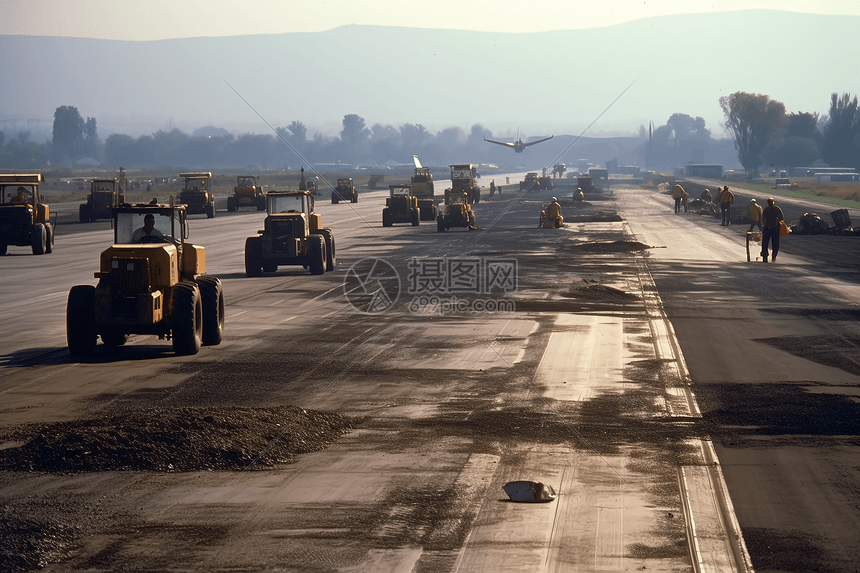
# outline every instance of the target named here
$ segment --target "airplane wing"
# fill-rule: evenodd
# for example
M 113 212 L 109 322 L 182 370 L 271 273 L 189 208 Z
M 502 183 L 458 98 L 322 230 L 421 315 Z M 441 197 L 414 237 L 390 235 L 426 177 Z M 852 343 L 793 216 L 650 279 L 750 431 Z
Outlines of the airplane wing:
M 550 137 L 534 141 L 528 142 L 523 144 L 523 147 L 526 147 L 552 139 L 555 136 L 550 136 Z
M 503 142 L 491 140 L 487 139 L 484 135 L 484 141 L 496 144 L 503 145 L 509 147 L 514 147 L 514 143 L 507 142 Z

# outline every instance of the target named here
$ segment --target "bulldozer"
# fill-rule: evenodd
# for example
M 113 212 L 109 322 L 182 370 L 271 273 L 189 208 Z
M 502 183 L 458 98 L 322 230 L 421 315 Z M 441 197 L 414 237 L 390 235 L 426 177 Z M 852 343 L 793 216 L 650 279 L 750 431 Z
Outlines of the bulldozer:
M 420 225 L 420 215 L 417 198 L 412 193 L 412 188 L 411 184 L 399 184 L 397 185 L 389 185 L 390 196 L 386 200 L 386 205 L 383 209 L 382 216 L 382 223 L 384 227 L 390 227 L 395 223 L 410 223 L 414 226 Z
M 332 204 L 337 204 L 341 201 L 348 201 L 352 203 L 358 203 L 358 194 L 352 178 L 339 178 L 337 181 L 337 186 L 332 190 L 331 197 Z
M 452 187 L 445 190 L 445 205 L 449 204 L 452 198 L 459 198 L 463 193 L 467 194 L 469 204 L 480 203 L 480 188 L 477 182 L 477 167 L 471 164 L 455 164 L 449 166 L 450 168 Z
M 320 215 L 314 211 L 314 197 L 309 190 L 298 191 L 271 191 L 266 195 L 267 203 L 267 216 L 264 222 L 264 228 L 258 231 L 258 235 L 245 239 L 245 265 L 246 275 L 250 277 L 261 276 L 263 272 L 269 273 L 276 272 L 279 265 L 300 265 L 309 270 L 312 275 L 320 275 L 327 271 L 333 271 L 336 267 L 335 238 L 331 228 L 323 228 Z
M 172 203 L 123 204 L 111 209 L 115 243 L 100 254 L 99 271 L 94 273 L 98 285 L 79 285 L 72 287 L 68 295 L 66 319 L 68 348 L 72 355 L 79 358 L 91 357 L 95 353 L 98 337 L 109 350 L 126 344 L 129 335 L 154 335 L 163 340 L 170 339 L 176 355 L 194 355 L 201 347 L 221 344 L 224 323 L 224 296 L 220 279 L 205 274 L 205 248 L 186 241 L 189 237 L 185 205 L 176 204 Z
M 420 220 L 427 220 L 432 221 L 436 219 L 438 215 L 438 210 L 434 196 L 435 190 L 433 180 L 433 176 L 430 172 L 428 167 L 423 167 L 420 162 L 417 156 L 413 155 L 415 169 L 411 179 L 412 193 L 417 199 L 420 216 Z
M 227 198 L 227 211 L 234 212 L 243 207 L 255 207 L 257 211 L 265 211 L 266 207 L 266 198 L 261 186 L 258 186 L 257 176 L 241 175 L 237 177 L 237 184 L 233 189 L 233 196 Z
M 206 214 L 208 218 L 215 218 L 215 199 L 211 188 L 212 180 L 212 176 L 211 172 L 191 172 L 179 174 L 183 179 L 183 186 L 179 195 L 178 202 L 187 205 L 187 214 Z
M 442 212 L 437 216 L 437 232 L 443 232 L 448 230 L 452 227 L 465 227 L 469 230 L 476 228 L 476 218 L 471 206 L 468 193 L 464 191 L 461 195 L 450 197 L 451 201 L 442 208 Z
M 121 179 L 111 178 L 94 178 L 91 182 L 91 188 L 87 198 L 87 202 L 79 206 L 79 219 L 80 223 L 94 222 L 98 219 L 110 219 L 112 215 L 112 209 L 125 202 L 125 193 L 128 180 L 123 177 Z
M 30 247 L 35 255 L 51 253 L 54 245 L 54 229 L 50 221 L 49 205 L 42 203 L 38 185 L 44 181 L 43 174 L 0 174 L 0 255 L 5 255 L 9 245 Z

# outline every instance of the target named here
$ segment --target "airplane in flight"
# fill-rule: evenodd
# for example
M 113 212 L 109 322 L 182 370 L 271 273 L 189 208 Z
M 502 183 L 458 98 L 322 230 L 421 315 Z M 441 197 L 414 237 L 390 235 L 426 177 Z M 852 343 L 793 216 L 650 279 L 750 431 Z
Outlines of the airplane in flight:
M 519 128 L 517 134 L 517 139 L 514 143 L 508 142 L 503 142 L 491 140 L 487 139 L 484 135 L 484 140 L 488 142 L 505 146 L 512 148 L 518 153 L 521 153 L 526 147 L 552 139 L 554 136 L 534 141 L 528 142 L 523 142 L 519 137 Z

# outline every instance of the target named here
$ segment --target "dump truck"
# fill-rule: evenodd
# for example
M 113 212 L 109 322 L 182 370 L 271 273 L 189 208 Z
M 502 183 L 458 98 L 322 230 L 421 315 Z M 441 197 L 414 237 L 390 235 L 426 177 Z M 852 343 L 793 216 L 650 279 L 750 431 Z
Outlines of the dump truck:
M 243 207 L 254 207 L 258 211 L 266 211 L 266 198 L 261 186 L 258 185 L 257 176 L 241 175 L 237 177 L 237 183 L 233 190 L 233 196 L 227 198 L 227 211 L 234 212 Z
M 480 188 L 477 183 L 477 166 L 470 164 L 456 164 L 449 166 L 451 175 L 452 187 L 445 190 L 445 204 L 448 205 L 452 198 L 458 198 L 465 192 L 468 196 L 468 202 L 471 204 L 480 202 Z
M 469 231 L 476 227 L 476 218 L 471 206 L 468 192 L 464 192 L 457 196 L 450 196 L 450 202 L 443 206 L 441 212 L 437 218 L 437 231 L 442 232 L 449 230 L 452 227 L 466 227 Z
M 43 174 L 0 174 L 0 255 L 5 255 L 9 245 L 30 247 L 35 255 L 51 253 L 54 245 L 54 230 L 50 220 L 49 206 L 42 203 L 38 185 L 44 181 Z
M 211 172 L 192 172 L 179 174 L 183 179 L 183 185 L 178 198 L 179 203 L 186 204 L 187 214 L 206 214 L 209 219 L 215 217 L 215 199 L 211 188 L 212 180 L 212 176 Z
M 427 220 L 432 221 L 436 219 L 438 215 L 438 209 L 436 204 L 433 177 L 428 168 L 422 166 L 417 156 L 413 154 L 413 160 L 415 169 L 411 179 L 412 193 L 417 199 L 420 216 L 420 220 Z
M 224 296 L 220 279 L 205 274 L 205 248 L 186 241 L 189 235 L 186 219 L 186 205 L 171 203 L 125 204 L 112 208 L 114 243 L 100 254 L 99 270 L 93 274 L 98 281 L 97 285 L 79 285 L 72 287 L 68 295 L 66 316 L 67 342 L 70 354 L 81 359 L 94 355 L 99 337 L 106 348 L 113 349 L 126 343 L 129 335 L 153 335 L 162 340 L 170 340 L 177 355 L 197 354 L 201 347 L 221 344 L 224 323 Z
M 352 203 L 358 203 L 358 194 L 352 178 L 337 178 L 337 185 L 333 190 L 331 194 L 331 200 L 332 204 L 337 204 L 341 201 L 348 201 Z
M 396 223 L 410 223 L 414 226 L 418 226 L 420 222 L 420 212 L 418 206 L 417 198 L 412 193 L 411 184 L 389 185 L 390 196 L 386 199 L 386 205 L 383 209 L 382 214 L 382 223 L 384 227 L 389 227 Z
M 279 265 L 301 265 L 315 275 L 334 270 L 336 266 L 335 238 L 331 228 L 322 227 L 321 216 L 314 211 L 314 197 L 308 190 L 298 191 L 271 191 L 266 195 L 267 203 L 267 213 L 263 229 L 258 231 L 258 235 L 246 238 L 245 249 L 245 265 L 246 275 L 250 277 L 261 276 L 262 272 L 271 273 L 277 271 Z
M 79 223 L 93 222 L 99 219 L 112 219 L 112 209 L 125 201 L 125 186 L 128 180 L 123 177 L 122 179 L 110 178 L 92 178 L 90 191 L 87 197 L 87 202 L 79 206 Z

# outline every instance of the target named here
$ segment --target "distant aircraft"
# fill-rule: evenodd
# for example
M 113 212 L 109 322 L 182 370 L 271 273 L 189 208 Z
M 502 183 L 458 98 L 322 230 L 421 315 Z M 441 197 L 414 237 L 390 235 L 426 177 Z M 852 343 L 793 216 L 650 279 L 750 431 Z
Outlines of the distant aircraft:
M 519 129 L 518 129 L 516 142 L 503 142 L 491 140 L 487 139 L 484 135 L 484 140 L 488 142 L 505 146 L 512 148 L 518 153 L 521 153 L 526 147 L 552 139 L 554 136 L 526 143 L 522 141 L 519 137 Z

